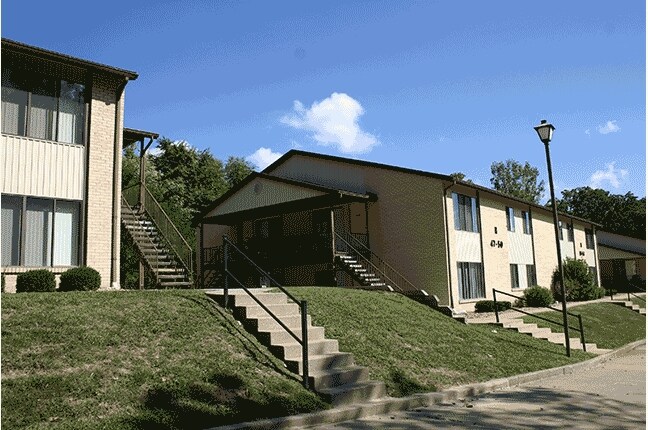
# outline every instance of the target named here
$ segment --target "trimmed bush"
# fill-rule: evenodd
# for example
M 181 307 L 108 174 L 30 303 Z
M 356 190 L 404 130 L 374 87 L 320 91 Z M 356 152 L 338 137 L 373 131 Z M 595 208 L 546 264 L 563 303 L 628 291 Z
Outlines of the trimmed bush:
M 1 276 L 1 288 L 0 292 L 4 293 L 5 291 L 5 277 L 4 272 Z
M 18 275 L 16 281 L 16 293 L 29 292 L 54 292 L 56 288 L 56 282 L 54 274 L 48 270 L 42 269 L 35 270 L 31 270 Z
M 495 302 L 491 300 L 483 300 L 475 303 L 475 312 L 481 313 L 482 312 L 495 312 Z M 503 311 L 507 310 L 511 308 L 511 303 L 506 301 L 498 301 L 497 304 L 498 311 Z
M 99 289 L 101 284 L 101 277 L 98 271 L 90 267 L 83 266 L 70 269 L 61 274 L 60 280 L 59 291 L 65 292 L 68 291 L 93 291 Z
M 603 297 L 605 290 L 595 285 L 594 278 L 585 261 L 567 258 L 563 264 L 566 301 L 579 301 L 594 300 Z M 562 301 L 562 296 L 559 285 L 559 271 L 556 267 L 552 277 L 552 288 L 554 298 L 558 301 Z
M 547 288 L 535 285 L 524 290 L 524 300 L 525 306 L 534 307 L 540 307 L 549 306 L 554 303 L 554 298 L 552 292 Z

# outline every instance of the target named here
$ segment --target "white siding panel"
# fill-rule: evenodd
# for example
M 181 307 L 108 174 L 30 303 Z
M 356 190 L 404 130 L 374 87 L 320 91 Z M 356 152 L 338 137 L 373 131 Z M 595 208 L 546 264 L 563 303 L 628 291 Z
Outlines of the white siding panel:
M 573 259 L 575 258 L 574 253 L 574 243 L 566 240 L 567 234 L 567 232 L 565 228 L 564 230 L 565 240 L 561 240 L 560 242 L 561 250 L 561 255 L 563 259 L 569 258 Z
M 461 262 L 474 262 L 481 263 L 480 234 L 478 233 L 455 230 L 456 246 L 456 261 Z
M 207 216 L 215 216 L 268 206 L 325 195 L 324 192 L 294 185 L 266 179 L 262 178 L 256 178 L 244 186 L 208 214 Z
M 78 200 L 83 199 L 85 166 L 86 162 L 86 150 L 83 146 L 33 139 L 25 137 L 2 135 L 0 139 L 1 144 L 0 155 L 3 159 L 3 170 L 1 174 L 1 189 L 3 193 Z
M 509 250 L 509 262 L 512 264 L 533 264 L 533 251 L 531 235 L 521 233 L 522 229 L 520 228 L 520 232 L 508 232 Z

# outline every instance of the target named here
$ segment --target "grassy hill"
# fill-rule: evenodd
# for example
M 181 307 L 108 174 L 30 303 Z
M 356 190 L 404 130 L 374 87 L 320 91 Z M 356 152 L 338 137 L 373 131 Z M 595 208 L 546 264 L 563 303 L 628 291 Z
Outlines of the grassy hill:
M 220 312 L 200 291 L 151 291 L 133 292 L 108 292 L 2 294 L 2 428 L 24 427 L 110 429 L 135 428 L 199 428 L 263 417 L 286 415 L 326 408 L 316 395 L 303 389 L 296 377 L 286 371 L 281 362 L 271 356 L 229 316 Z
M 583 322 L 583 329 L 587 343 L 596 343 L 599 348 L 617 348 L 623 345 L 646 337 L 646 317 L 625 307 L 610 303 L 587 303 L 569 309 L 570 313 L 580 314 Z M 525 322 L 534 323 L 541 327 L 548 327 L 554 332 L 562 333 L 562 314 L 558 312 L 543 312 L 538 315 L 556 322 L 558 324 L 552 324 L 529 315 L 523 318 Z M 570 327 L 578 327 L 578 319 L 569 315 L 568 320 Z M 579 332 L 570 330 L 570 337 L 579 337 Z
M 416 392 L 433 391 L 454 385 L 488 380 L 572 363 L 593 356 L 574 350 L 571 359 L 565 356 L 563 347 L 491 325 L 482 326 L 461 324 L 427 307 L 397 294 L 321 287 L 307 288 L 290 288 L 292 293 L 308 301 L 314 324 L 325 326 L 327 335 L 339 339 L 341 350 L 351 352 L 359 364 L 369 367 L 372 378 L 385 381 L 390 395 L 401 396 Z

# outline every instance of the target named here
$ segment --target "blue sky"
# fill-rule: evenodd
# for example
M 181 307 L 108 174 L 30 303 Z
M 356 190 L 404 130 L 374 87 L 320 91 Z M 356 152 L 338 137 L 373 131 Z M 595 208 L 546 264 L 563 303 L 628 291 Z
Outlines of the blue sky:
M 12 0 L 2 3 L 2 37 L 139 72 L 140 77 L 127 86 L 125 126 L 154 131 L 176 140 L 184 140 L 223 159 L 230 155 L 247 157 L 262 165 L 292 148 L 351 157 L 441 173 L 462 172 L 479 184 L 489 186 L 491 162 L 512 159 L 531 162 L 546 177 L 544 150 L 532 127 L 545 118 L 557 127 L 551 146 L 556 189 L 591 185 L 617 193 L 646 194 L 646 65 L 645 1 L 547 1 L 540 3 L 517 1 L 431 1 L 413 2 L 375 1 L 287 2 L 238 1 L 34 2 Z

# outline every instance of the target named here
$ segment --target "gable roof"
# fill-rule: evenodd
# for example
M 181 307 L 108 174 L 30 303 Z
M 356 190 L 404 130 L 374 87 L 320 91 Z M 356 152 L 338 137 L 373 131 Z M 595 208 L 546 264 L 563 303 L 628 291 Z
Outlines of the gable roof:
M 355 198 L 359 199 L 370 200 L 376 197 L 369 193 L 364 194 L 332 188 L 306 182 L 283 178 L 262 173 L 253 172 L 240 182 L 217 199 L 210 205 L 202 211 L 197 219 L 205 218 L 208 214 L 256 179 L 263 179 L 290 185 L 329 195 L 336 194 Z
M 514 201 L 521 204 L 530 206 L 547 212 L 552 213 L 552 209 L 542 205 L 534 203 L 482 186 L 472 183 L 455 179 L 449 175 L 441 174 L 386 164 L 317 153 L 300 150 L 292 149 L 262 171 L 265 174 L 270 174 L 278 167 L 294 156 L 300 156 L 361 166 L 392 171 L 437 179 L 452 183 L 451 185 L 460 185 L 491 194 L 496 196 Z M 561 216 L 596 226 L 601 227 L 601 225 L 592 221 L 572 215 L 567 213 L 559 212 Z
M 68 55 L 19 42 L 2 37 L 2 49 L 25 54 L 59 63 L 72 65 L 86 69 L 101 71 L 120 76 L 130 80 L 134 80 L 138 77 L 137 73 L 129 70 L 118 68 L 95 62 L 78 58 Z

